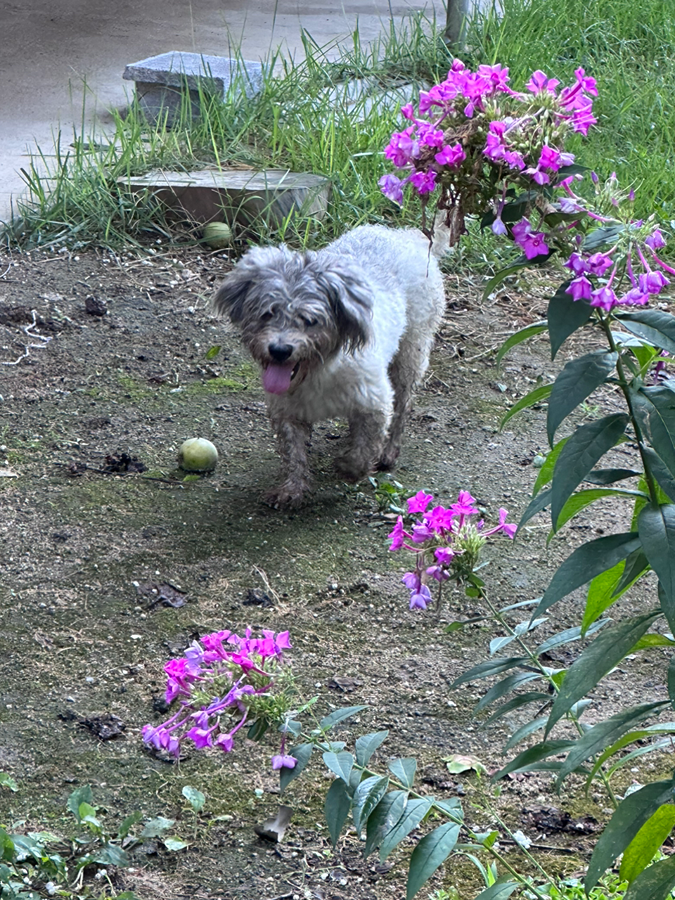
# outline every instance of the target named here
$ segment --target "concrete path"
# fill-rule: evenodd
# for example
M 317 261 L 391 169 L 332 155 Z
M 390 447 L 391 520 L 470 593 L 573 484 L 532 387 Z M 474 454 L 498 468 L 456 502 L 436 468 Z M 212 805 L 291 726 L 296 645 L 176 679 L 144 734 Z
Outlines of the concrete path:
M 11 200 L 24 190 L 19 170 L 28 164 L 30 150 L 38 146 L 46 153 L 53 153 L 54 135 L 61 128 L 68 146 L 74 123 L 81 127 L 84 84 L 87 88 L 86 119 L 105 122 L 107 109 L 125 104 L 125 92 L 131 88 L 121 77 L 125 64 L 173 49 L 227 56 L 231 41 L 240 42 L 245 57 L 258 60 L 280 44 L 297 55 L 301 47 L 299 30 L 306 29 L 321 45 L 350 32 L 358 21 L 362 37 L 370 41 L 393 16 L 398 19 L 413 10 L 424 9 L 440 18 L 444 16 L 442 0 L 316 0 L 278 0 L 275 14 L 275 0 L 91 0 L 0 0 L 0 198 L 0 221 L 8 217 Z

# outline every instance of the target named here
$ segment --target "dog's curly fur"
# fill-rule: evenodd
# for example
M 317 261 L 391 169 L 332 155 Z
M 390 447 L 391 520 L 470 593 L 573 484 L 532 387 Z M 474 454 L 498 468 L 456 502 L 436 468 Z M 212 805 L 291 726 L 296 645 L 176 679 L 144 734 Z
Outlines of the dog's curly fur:
M 349 450 L 336 461 L 341 477 L 356 482 L 376 468 L 391 470 L 398 459 L 405 417 L 414 387 L 427 368 L 433 337 L 445 306 L 442 276 L 425 237 L 415 229 L 395 230 L 380 226 L 362 226 L 347 233 L 319 252 L 292 253 L 285 247 L 251 249 L 225 279 L 213 300 L 213 309 L 241 327 L 243 343 L 262 367 L 269 416 L 278 439 L 282 465 L 282 483 L 265 497 L 272 506 L 298 505 L 310 485 L 306 445 L 314 422 L 333 417 L 347 417 L 350 430 Z

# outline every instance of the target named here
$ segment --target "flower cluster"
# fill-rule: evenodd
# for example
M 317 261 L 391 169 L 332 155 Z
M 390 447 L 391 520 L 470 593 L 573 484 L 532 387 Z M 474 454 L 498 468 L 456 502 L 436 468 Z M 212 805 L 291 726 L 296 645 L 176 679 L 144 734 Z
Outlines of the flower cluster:
M 649 224 L 645 227 L 642 222 L 634 222 L 625 231 L 628 247 L 621 247 L 619 242 L 608 251 L 591 253 L 574 252 L 564 264 L 574 276 L 565 291 L 575 300 L 586 300 L 593 306 L 609 311 L 618 305 L 646 305 L 651 296 L 658 295 L 669 282 L 662 270 L 675 275 L 675 270 L 662 261 L 656 251 L 665 246 L 665 240 L 659 228 Z M 624 271 L 630 286 L 625 292 L 615 292 L 613 285 L 619 282 Z M 596 287 L 593 281 L 601 281 L 600 285 Z M 657 268 L 652 268 L 647 256 Z
M 522 176 L 540 186 L 555 183 L 561 170 L 573 163 L 574 155 L 564 151 L 564 141 L 573 131 L 585 135 L 596 121 L 592 109 L 597 90 L 595 80 L 578 68 L 573 84 L 558 91 L 559 82 L 538 71 L 533 73 L 523 93 L 510 89 L 508 67 L 482 65 L 472 73 L 461 60 L 455 59 L 445 81 L 420 94 L 417 112 L 412 103 L 402 106 L 401 113 L 410 124 L 402 131 L 394 133 L 384 153 L 397 169 L 406 171 L 404 178 L 389 173 L 381 178 L 379 184 L 384 194 L 398 204 L 402 203 L 404 186 L 409 183 L 418 195 L 427 196 L 440 184 L 448 195 L 449 204 L 455 205 L 460 194 L 463 207 L 470 206 L 471 194 L 481 193 L 480 182 L 491 191 L 494 182 L 494 167 L 503 175 Z
M 147 725 L 142 728 L 143 741 L 148 745 L 180 758 L 181 740 L 188 739 L 198 748 L 216 747 L 227 753 L 233 749 L 235 735 L 247 721 L 251 724 L 258 718 L 269 715 L 272 694 L 284 676 L 284 651 L 291 647 L 288 632 L 276 633 L 264 630 L 261 637 L 252 637 L 248 628 L 243 638 L 228 630 L 207 634 L 187 648 L 182 658 L 170 660 L 164 668 L 167 677 L 165 699 L 168 704 L 180 698 L 180 707 L 174 715 L 159 726 Z M 284 755 L 282 743 L 281 754 L 272 759 L 273 768 L 294 767 L 295 759 Z
M 429 509 L 433 502 L 433 495 L 421 491 L 407 501 L 408 514 L 421 516 L 408 531 L 404 528 L 403 516 L 399 516 L 393 531 L 388 535 L 391 540 L 390 551 L 407 550 L 415 553 L 416 563 L 414 571 L 404 574 L 402 581 L 411 592 L 410 609 L 425 609 L 432 600 L 428 580 L 432 579 L 440 585 L 452 577 L 463 583 L 474 571 L 482 547 L 491 535 L 502 532 L 510 538 L 514 537 L 517 526 L 506 522 L 508 514 L 505 509 L 499 509 L 499 524 L 486 530 L 483 520 L 473 522 L 473 517 L 479 514 L 475 499 L 468 491 L 460 491 L 456 502 L 447 508 L 439 505 Z

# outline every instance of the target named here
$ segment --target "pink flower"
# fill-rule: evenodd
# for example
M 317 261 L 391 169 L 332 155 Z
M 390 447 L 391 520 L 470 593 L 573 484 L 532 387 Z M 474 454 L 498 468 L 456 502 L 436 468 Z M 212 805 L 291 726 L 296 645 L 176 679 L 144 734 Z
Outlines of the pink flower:
M 569 258 L 563 265 L 571 270 L 574 275 L 578 276 L 583 274 L 589 270 L 586 262 L 581 255 L 575 252 Z
M 617 305 L 618 300 L 613 289 L 607 285 L 599 289 L 592 291 L 590 301 L 591 306 L 599 307 L 607 311 L 609 311 Z
M 279 770 L 283 768 L 294 769 L 298 761 L 292 756 L 283 754 L 272 756 L 272 766 L 273 770 Z
M 639 288 L 642 293 L 647 294 L 659 294 L 663 288 L 671 282 L 659 271 L 649 271 L 639 276 Z
M 634 287 L 617 300 L 619 304 L 628 305 L 646 305 L 649 301 L 649 293 L 643 293 L 638 287 Z
M 390 552 L 396 551 L 400 549 L 404 546 L 405 538 L 407 535 L 404 529 L 402 516 L 398 516 L 396 524 L 393 530 L 389 533 L 388 538 L 391 539 Z
M 476 502 L 474 497 L 467 491 L 459 491 L 457 502 L 449 507 L 449 511 L 452 516 L 459 516 L 461 520 L 468 515 L 474 515 L 480 511 L 472 505 Z
M 408 499 L 407 502 L 408 513 L 412 515 L 424 513 L 433 499 L 433 495 L 424 493 L 421 489 L 415 496 Z
M 395 132 L 392 136 L 384 152 L 386 157 L 391 160 L 397 168 L 402 168 L 410 164 L 413 160 L 419 156 L 419 145 L 417 140 L 413 136 L 417 127 L 413 125 L 401 132 Z
M 439 148 L 443 146 L 444 138 L 444 134 L 442 130 L 434 128 L 432 125 L 424 124 L 419 126 L 418 131 L 418 137 L 421 146 L 426 146 L 434 148 Z
M 525 169 L 525 163 L 522 154 L 517 151 L 504 150 L 504 161 L 508 164 L 510 168 L 521 170 Z
M 654 232 L 645 239 L 644 243 L 651 249 L 655 251 L 665 246 L 666 242 L 660 230 L 657 227 Z
M 491 225 L 491 229 L 494 234 L 501 236 L 507 234 L 507 229 L 505 225 L 500 216 L 497 216 Z
M 589 76 L 585 76 L 585 72 L 583 68 L 580 68 L 574 71 L 577 82 L 581 85 L 582 90 L 597 97 L 598 95 L 597 84 L 595 79 Z
M 522 249 L 527 259 L 532 259 L 539 255 L 548 255 L 549 248 L 545 240 L 545 236 L 542 232 L 536 233 L 532 232 L 532 225 L 527 219 L 523 219 L 512 227 L 513 238 Z
M 450 565 L 456 554 L 452 549 L 446 547 L 436 548 L 434 554 L 436 559 L 440 565 Z
M 421 585 L 418 591 L 412 594 L 411 596 L 409 605 L 411 610 L 416 609 L 420 609 L 425 610 L 428 604 L 432 602 L 431 595 L 429 589 L 426 585 Z
M 215 745 L 225 752 L 231 752 L 233 748 L 234 744 L 234 737 L 230 734 L 220 734 L 215 740 Z
M 413 593 L 417 592 L 421 586 L 421 579 L 418 572 L 408 572 L 403 575 L 401 582 Z
M 572 281 L 565 292 L 571 295 L 573 300 L 577 301 L 582 299 L 590 301 L 593 285 L 583 274 Z
M 400 111 L 404 118 L 410 121 L 414 121 L 415 116 L 415 112 L 414 107 L 412 103 L 409 103 L 403 106 L 402 106 Z
M 416 172 L 407 179 L 410 182 L 420 195 L 430 193 L 435 189 L 436 172 L 432 171 L 419 171 L 421 172 Z
M 557 86 L 561 83 L 556 79 L 550 79 L 540 70 L 536 70 L 532 75 L 529 82 L 526 84 L 526 88 L 531 92 L 536 94 L 542 91 L 546 91 L 555 95 Z
M 590 256 L 587 261 L 587 271 L 596 276 L 601 276 L 614 264 L 610 256 L 606 254 L 598 252 Z
M 386 174 L 379 179 L 378 184 L 382 192 L 386 197 L 399 205 L 402 205 L 403 199 L 403 186 L 404 182 L 396 176 L 392 174 Z
M 508 514 L 507 510 L 500 508 L 499 513 L 499 526 L 504 533 L 511 539 L 513 539 L 517 530 L 517 525 L 507 523 L 506 521 Z
M 555 148 L 543 145 L 538 163 L 538 167 L 543 168 L 548 168 L 556 172 L 561 167 L 561 153 Z
M 506 91 L 509 78 L 509 69 L 496 64 L 492 66 L 486 65 L 480 65 L 477 71 L 478 75 L 489 82 L 495 91 Z
M 435 155 L 435 159 L 438 164 L 453 167 L 458 165 L 466 159 L 466 154 L 460 144 L 458 143 L 453 146 L 447 145 L 440 152 Z

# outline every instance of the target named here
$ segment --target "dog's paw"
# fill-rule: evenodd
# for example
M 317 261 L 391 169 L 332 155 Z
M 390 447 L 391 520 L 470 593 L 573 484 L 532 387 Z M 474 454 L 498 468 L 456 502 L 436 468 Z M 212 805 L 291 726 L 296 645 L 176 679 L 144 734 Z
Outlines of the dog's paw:
M 335 468 L 338 475 L 341 479 L 350 483 L 355 483 L 363 479 L 371 472 L 372 468 L 370 461 L 364 461 L 363 459 L 354 457 L 350 455 L 345 455 L 335 459 Z
M 307 486 L 298 484 L 293 482 L 286 482 L 281 485 L 267 492 L 263 498 L 264 502 L 273 509 L 283 509 L 296 508 L 301 505 Z
M 400 454 L 400 448 L 395 447 L 385 449 L 377 463 L 377 468 L 379 471 L 388 472 L 393 471 L 395 467 Z

